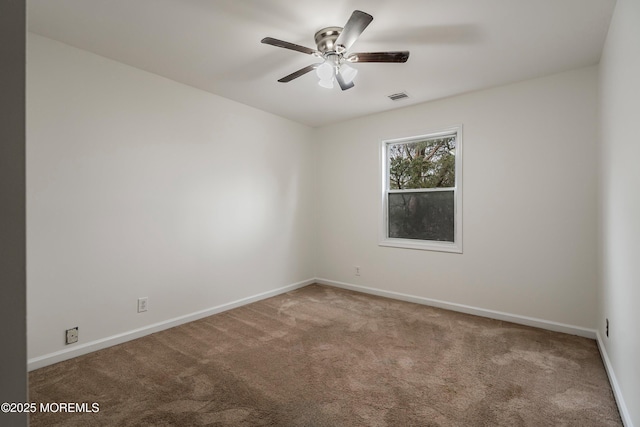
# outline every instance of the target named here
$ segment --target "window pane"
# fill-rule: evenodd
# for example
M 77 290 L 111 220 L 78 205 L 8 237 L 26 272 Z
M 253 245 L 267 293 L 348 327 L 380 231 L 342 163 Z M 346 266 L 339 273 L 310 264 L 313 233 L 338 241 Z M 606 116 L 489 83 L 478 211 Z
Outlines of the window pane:
M 403 193 L 394 193 L 388 194 L 388 228 L 389 238 L 398 238 L 454 242 L 454 221 L 455 217 L 454 200 L 454 191 L 439 191 L 435 192 Z
M 444 188 L 455 186 L 455 159 L 456 139 L 454 135 L 433 139 L 404 143 L 392 144 L 388 145 L 389 173 L 389 189 L 395 189 Z

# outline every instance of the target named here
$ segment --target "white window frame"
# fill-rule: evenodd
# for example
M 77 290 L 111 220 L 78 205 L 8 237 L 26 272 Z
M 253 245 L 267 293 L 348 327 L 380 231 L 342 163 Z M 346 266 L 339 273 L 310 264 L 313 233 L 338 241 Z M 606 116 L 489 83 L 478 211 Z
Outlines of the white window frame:
M 380 140 L 380 153 L 381 189 L 379 244 L 381 246 L 458 253 L 462 253 L 462 151 L 463 146 L 462 125 L 456 125 L 447 128 L 424 132 L 420 135 L 393 139 Z M 389 181 L 389 173 L 390 169 L 388 151 L 389 145 L 418 141 L 448 136 L 456 134 L 455 172 L 454 203 L 454 242 L 433 241 L 413 239 L 389 238 L 388 229 L 388 193 L 393 192 L 421 192 L 444 191 L 446 189 L 390 190 Z M 452 187 L 448 187 L 445 191 L 450 191 Z

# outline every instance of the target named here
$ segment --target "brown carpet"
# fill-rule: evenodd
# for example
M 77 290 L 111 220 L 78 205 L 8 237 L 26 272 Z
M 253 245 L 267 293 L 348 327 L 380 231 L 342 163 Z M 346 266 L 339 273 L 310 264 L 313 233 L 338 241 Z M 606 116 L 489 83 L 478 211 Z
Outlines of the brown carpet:
M 34 371 L 30 375 L 30 402 L 98 402 L 99 413 L 36 413 L 31 416 L 31 426 L 199 426 L 622 426 L 597 346 L 592 340 L 319 285 L 311 286 Z

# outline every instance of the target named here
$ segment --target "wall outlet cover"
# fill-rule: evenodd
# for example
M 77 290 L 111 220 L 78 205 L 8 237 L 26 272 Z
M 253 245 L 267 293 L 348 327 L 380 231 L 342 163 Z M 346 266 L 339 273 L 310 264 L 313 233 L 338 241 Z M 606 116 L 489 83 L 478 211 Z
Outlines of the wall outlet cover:
M 148 310 L 148 297 L 143 297 L 138 299 L 138 313 L 145 312 Z
M 65 341 L 67 345 L 69 344 L 76 343 L 78 340 L 78 327 L 75 327 L 70 329 L 66 330 L 66 341 Z

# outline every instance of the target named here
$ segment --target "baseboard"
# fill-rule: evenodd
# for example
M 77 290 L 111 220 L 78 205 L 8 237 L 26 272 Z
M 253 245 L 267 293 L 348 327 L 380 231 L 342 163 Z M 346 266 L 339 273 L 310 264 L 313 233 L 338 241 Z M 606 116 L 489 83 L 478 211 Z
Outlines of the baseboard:
M 436 307 L 529 326 L 595 339 L 597 342 L 622 420 L 625 427 L 634 427 L 613 369 L 600 334 L 595 330 L 534 318 L 438 300 L 342 282 L 321 278 L 306 280 L 224 304 L 129 331 L 84 344 L 73 348 L 51 353 L 27 360 L 28 372 L 36 369 L 119 344 L 206 317 L 281 294 L 315 283 L 331 286 L 384 297 Z
M 287 292 L 315 283 L 315 279 L 308 279 L 296 283 L 224 304 L 207 309 L 174 318 L 143 327 L 90 342 L 77 346 L 30 359 L 27 362 L 27 369 L 30 371 L 69 359 L 119 344 L 170 328 L 206 317 L 242 306 Z
M 592 339 L 596 339 L 596 331 L 591 329 L 519 315 L 491 310 L 433 299 L 373 288 L 320 278 L 316 278 L 316 283 L 327 285 L 394 299 L 416 303 L 445 309 L 509 322 L 559 332 L 580 336 Z
M 633 427 L 633 423 L 627 407 L 626 405 L 618 382 L 601 336 L 598 330 L 596 339 L 598 346 L 612 389 L 620 414 L 622 420 L 625 427 Z

